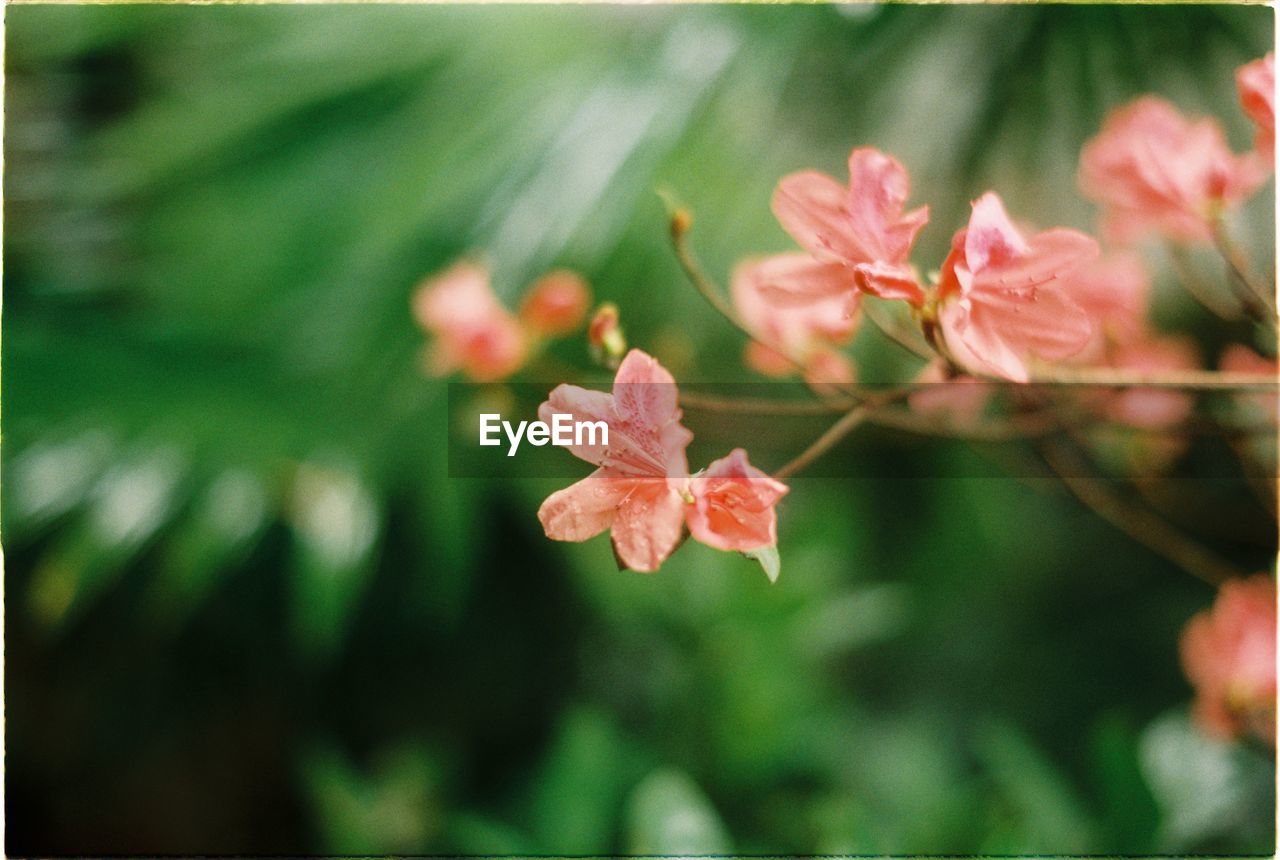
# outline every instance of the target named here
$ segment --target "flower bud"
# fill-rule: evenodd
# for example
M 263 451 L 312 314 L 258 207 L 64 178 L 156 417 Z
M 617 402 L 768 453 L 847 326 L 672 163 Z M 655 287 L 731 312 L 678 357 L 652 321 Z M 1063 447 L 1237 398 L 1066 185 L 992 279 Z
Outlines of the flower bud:
M 670 218 L 670 227 L 671 233 L 674 238 L 679 239 L 688 231 L 692 224 L 692 214 L 686 209 L 680 206 L 672 212 Z
M 552 336 L 568 334 L 580 326 L 586 314 L 590 300 L 590 290 L 585 281 L 576 273 L 566 270 L 556 270 L 541 277 L 534 283 L 522 302 L 519 313 L 522 321 L 530 330 L 538 334 Z
M 625 336 L 619 324 L 619 313 L 616 304 L 607 302 L 598 307 L 588 327 L 587 337 L 593 360 L 611 369 L 616 369 L 626 351 L 627 345 Z

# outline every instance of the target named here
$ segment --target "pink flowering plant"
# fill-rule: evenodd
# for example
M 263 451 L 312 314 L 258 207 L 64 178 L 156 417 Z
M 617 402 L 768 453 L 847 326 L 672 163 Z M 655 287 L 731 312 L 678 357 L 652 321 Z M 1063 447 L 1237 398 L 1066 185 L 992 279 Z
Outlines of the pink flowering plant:
M 690 248 L 691 212 L 668 200 L 673 251 L 691 285 L 743 335 L 742 364 L 751 374 L 803 382 L 807 400 L 715 398 L 680 384 L 654 354 L 627 348 L 620 321 L 625 308 L 602 305 L 587 326 L 586 338 L 596 362 L 617 372 L 608 392 L 561 383 L 537 410 L 543 422 L 564 415 L 608 426 L 608 442 L 568 446 L 595 471 L 547 496 L 536 514 L 549 539 L 581 543 L 608 532 L 619 568 L 655 572 L 690 538 L 708 548 L 753 556 L 777 579 L 779 512 L 792 480 L 863 424 L 878 424 L 921 435 L 1031 442 L 1046 469 L 1099 515 L 1221 592 L 1213 608 L 1189 623 L 1183 641 L 1184 668 L 1196 691 L 1195 712 L 1206 729 L 1223 736 L 1251 736 L 1275 745 L 1275 585 L 1268 575 L 1245 576 L 1142 503 L 1143 492 L 1184 453 L 1205 420 L 1196 406 L 1211 395 L 1228 402 L 1209 419 L 1232 438 L 1245 469 L 1274 469 L 1276 288 L 1233 237 L 1232 219 L 1246 201 L 1267 187 L 1274 169 L 1274 57 L 1270 55 L 1240 68 L 1236 79 L 1242 111 L 1257 128 L 1250 150 L 1234 152 L 1216 118 L 1187 116 L 1154 94 L 1114 108 L 1080 149 L 1079 191 L 1099 208 L 1095 235 L 1074 227 L 1028 225 L 995 189 L 973 198 L 964 224 L 936 225 L 898 158 L 869 146 L 855 146 L 847 158 L 847 180 L 806 169 L 781 177 L 772 198 L 772 213 L 797 247 L 771 256 L 744 249 L 724 291 L 703 268 Z M 571 335 L 584 323 L 591 294 L 578 276 L 561 271 L 536 282 L 515 313 L 496 300 L 483 267 L 464 262 L 424 283 L 414 300 L 415 318 L 432 337 L 427 368 L 435 375 L 458 371 L 477 382 L 507 378 L 531 361 L 547 340 Z M 691 471 L 685 412 L 832 415 L 829 427 L 782 464 L 752 463 L 744 440 L 723 456 Z M 1163 245 L 1189 294 L 1228 332 L 1215 362 L 1186 332 L 1167 331 L 1154 320 L 1152 256 Z M 912 355 L 918 369 L 888 387 L 864 382 L 850 347 L 869 328 Z M 951 229 L 949 249 L 942 259 L 918 259 L 916 242 L 925 229 Z M 1219 272 L 1211 279 L 1186 271 L 1191 250 L 1217 256 Z M 1119 463 L 1128 471 L 1107 482 L 1088 475 L 1100 462 Z M 1274 479 L 1257 481 L 1263 502 L 1274 510 Z

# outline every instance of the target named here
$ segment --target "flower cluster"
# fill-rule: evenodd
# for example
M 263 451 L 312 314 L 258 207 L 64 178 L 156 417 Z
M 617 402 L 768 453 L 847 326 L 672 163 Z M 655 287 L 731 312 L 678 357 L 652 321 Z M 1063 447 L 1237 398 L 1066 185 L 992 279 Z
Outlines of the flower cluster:
M 989 191 L 973 203 L 969 224 L 957 232 L 935 282 L 926 284 L 909 260 L 917 236 L 930 217 L 927 205 L 906 211 L 911 186 L 906 169 L 893 157 L 871 148 L 856 148 L 849 154 L 847 187 L 820 172 L 804 171 L 784 177 L 773 196 L 774 215 L 805 253 L 788 253 L 756 261 L 734 278 L 734 299 L 740 315 L 764 343 L 778 343 L 806 367 L 854 330 L 862 294 L 908 304 L 934 348 L 958 371 L 1022 382 L 1030 380 L 1035 362 L 1060 362 L 1083 354 L 1112 367 L 1177 369 L 1196 366 L 1196 357 L 1184 342 L 1160 338 L 1145 325 L 1148 278 L 1138 257 L 1118 253 L 1101 258 L 1097 241 L 1074 229 L 1058 228 L 1037 232 L 1015 226 L 998 194 Z M 1272 55 L 1241 68 L 1238 78 L 1243 108 L 1260 125 L 1253 153 L 1233 155 L 1216 120 L 1184 118 L 1169 102 L 1147 96 L 1114 111 L 1081 153 L 1080 182 L 1084 194 L 1102 205 L 1101 233 L 1120 246 L 1154 232 L 1178 242 L 1211 240 L 1223 215 L 1257 191 L 1272 170 L 1274 159 L 1274 59 Z M 786 365 L 756 357 L 748 363 L 771 375 Z M 854 377 L 850 367 L 840 377 Z
M 518 371 L 528 360 L 541 339 L 569 335 L 581 326 L 591 299 L 590 289 L 579 275 L 565 270 L 549 272 L 530 286 L 516 315 L 503 306 L 492 290 L 488 269 L 477 263 L 460 261 L 445 271 L 429 277 L 416 288 L 411 301 L 414 320 L 435 339 L 427 352 L 427 367 L 433 375 L 444 376 L 459 370 L 475 382 L 503 380 Z
M 772 476 L 753 466 L 742 447 L 690 474 L 686 451 L 690 443 L 675 379 L 656 359 L 639 350 L 627 352 L 616 306 L 603 305 L 588 326 L 587 341 L 596 362 L 617 370 L 610 393 L 560 384 L 538 410 L 545 423 L 559 415 L 609 426 L 608 443 L 570 446 L 572 453 L 596 467 L 594 473 L 547 498 L 537 513 L 548 538 L 582 542 L 608 530 L 619 565 L 638 571 L 656 571 L 688 536 L 712 548 L 756 555 L 772 578 L 777 574 L 777 503 L 789 490 L 782 481 L 892 399 L 860 387 L 856 367 L 843 348 L 859 333 L 863 316 L 925 360 L 898 401 L 897 418 L 924 419 L 926 426 L 975 427 L 990 409 L 992 385 L 1016 391 L 1014 405 L 1059 405 L 1019 384 L 1038 381 L 1121 380 L 1121 385 L 1066 394 L 1101 427 L 1154 462 L 1180 453 L 1196 402 L 1187 389 L 1218 386 L 1191 336 L 1160 331 L 1152 322 L 1152 279 L 1135 243 L 1154 235 L 1174 247 L 1177 262 L 1184 244 L 1207 244 L 1221 254 L 1239 307 L 1261 325 L 1263 349 L 1275 348 L 1275 292 L 1251 281 L 1248 264 L 1230 242 L 1226 217 L 1259 190 L 1275 170 L 1274 55 L 1240 67 L 1236 79 L 1242 110 L 1258 126 L 1250 152 L 1234 153 L 1216 119 L 1188 117 L 1162 98 L 1145 96 L 1112 111 L 1080 152 L 1079 190 L 1099 206 L 1098 240 L 1073 227 L 1036 228 L 1014 220 L 995 190 L 973 199 L 967 222 L 956 226 L 944 258 L 921 268 L 911 258 L 918 238 L 931 219 L 928 205 L 913 205 L 909 172 L 896 158 L 871 147 L 851 150 L 846 183 L 810 169 L 784 176 L 772 196 L 772 212 L 798 247 L 786 253 L 745 259 L 734 268 L 727 298 L 701 273 L 683 242 L 692 220 L 685 209 L 672 213 L 672 234 L 684 271 L 712 305 L 749 336 L 743 364 L 768 377 L 800 376 L 821 408 L 843 413 L 827 432 Z M 484 269 L 464 262 L 424 283 L 414 299 L 415 316 L 436 337 L 431 367 L 437 374 L 459 370 L 475 380 L 501 379 L 520 369 L 539 340 L 577 330 L 591 298 L 581 278 L 559 271 L 539 280 L 515 315 L 496 301 Z M 1209 729 L 1227 735 L 1255 734 L 1275 742 L 1275 581 L 1261 576 L 1227 581 L 1213 609 L 1193 619 L 1182 640 L 1183 663 L 1197 692 L 1196 713 Z M 1223 349 L 1218 366 L 1243 390 L 1276 378 L 1276 362 L 1241 343 Z M 1235 398 L 1236 409 L 1276 425 L 1276 393 L 1263 391 Z M 912 325 L 893 329 L 875 314 L 877 303 L 887 303 Z
M 570 487 L 550 495 L 537 513 L 550 539 L 581 542 L 610 529 L 616 557 L 628 569 L 647 572 L 656 570 L 681 542 L 686 527 L 694 539 L 718 549 L 746 552 L 773 546 L 776 542 L 775 504 L 789 489 L 749 464 L 745 451 L 737 449 L 691 477 L 685 451 L 694 435 L 682 425 L 675 380 L 655 359 L 639 350 L 632 350 L 619 366 L 611 394 L 560 384 L 538 410 L 540 419 L 550 422 L 556 413 L 570 414 L 573 420 L 603 421 L 608 425 L 610 445 L 572 446 L 571 452 L 598 468 L 595 472 Z

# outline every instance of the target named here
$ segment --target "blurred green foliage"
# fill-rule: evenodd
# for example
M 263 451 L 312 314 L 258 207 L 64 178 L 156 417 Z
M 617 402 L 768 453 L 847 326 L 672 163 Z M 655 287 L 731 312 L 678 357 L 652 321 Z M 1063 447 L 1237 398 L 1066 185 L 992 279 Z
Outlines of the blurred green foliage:
M 938 463 L 973 456 L 955 444 L 905 448 L 886 433 L 838 455 L 848 460 L 912 456 L 904 480 L 798 480 L 782 511 L 783 578 L 771 587 L 756 565 L 691 544 L 652 577 L 615 571 L 606 540 L 563 546 L 543 539 L 533 512 L 556 482 L 450 479 L 445 471 L 446 385 L 423 378 L 407 300 L 415 281 L 467 252 L 487 255 L 504 301 L 553 264 L 583 270 L 601 298 L 618 302 L 630 337 L 688 379 L 743 379 L 736 336 L 684 285 L 667 248 L 658 186 L 670 188 L 695 210 L 694 239 L 717 274 L 743 255 L 788 247 L 767 206 L 776 178 L 806 165 L 839 174 L 851 145 L 875 144 L 901 157 L 933 214 L 918 257 L 939 260 L 970 199 L 994 185 L 1018 218 L 1088 228 L 1093 214 L 1072 190 L 1076 153 L 1110 107 L 1148 90 L 1221 118 L 1238 149 L 1250 138 L 1231 91 L 1233 69 L 1272 44 L 1272 12 L 1262 7 L 158 7 L 115 5 L 7 9 L 3 508 L 6 573 L 7 850 L 13 853 L 566 853 L 1272 852 L 1274 757 L 1206 740 L 1189 726 L 1176 649 L 1181 624 L 1210 601 L 1208 590 L 1115 532 L 1047 483 L 928 477 Z M 1220 517 L 1196 523 L 1220 551 L 1248 568 L 1265 566 L 1274 550 L 1274 525 L 1238 488 L 1203 485 Z M 905 359 L 869 332 L 858 347 L 868 377 L 900 375 Z M 1269 255 L 1274 213 L 1263 198 L 1236 227 Z M 1195 309 L 1161 281 L 1161 317 L 1194 326 Z M 583 345 L 566 341 L 555 357 L 585 369 Z

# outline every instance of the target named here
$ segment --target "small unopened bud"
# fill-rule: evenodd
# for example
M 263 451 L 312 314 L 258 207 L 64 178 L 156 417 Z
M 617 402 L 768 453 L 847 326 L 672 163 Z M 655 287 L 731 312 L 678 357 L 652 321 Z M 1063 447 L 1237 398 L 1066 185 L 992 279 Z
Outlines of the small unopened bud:
M 1212 207 L 1215 204 L 1220 205 L 1227 192 L 1231 177 L 1228 171 L 1224 165 L 1218 164 L 1211 169 L 1206 181 L 1206 191 Z
M 619 322 L 619 312 L 617 306 L 612 303 L 603 303 L 596 311 L 588 327 L 587 337 L 593 360 L 610 369 L 616 369 L 625 353 L 627 346 L 626 339 Z
M 520 317 L 527 327 L 538 334 L 552 336 L 568 334 L 580 326 L 585 316 L 591 299 L 590 290 L 583 278 L 573 272 L 565 270 L 555 270 L 536 280 L 520 305 Z
M 688 230 L 691 226 L 692 222 L 692 214 L 686 209 L 682 207 L 675 209 L 672 213 L 670 219 L 670 228 L 672 236 L 677 239 L 681 238 Z

